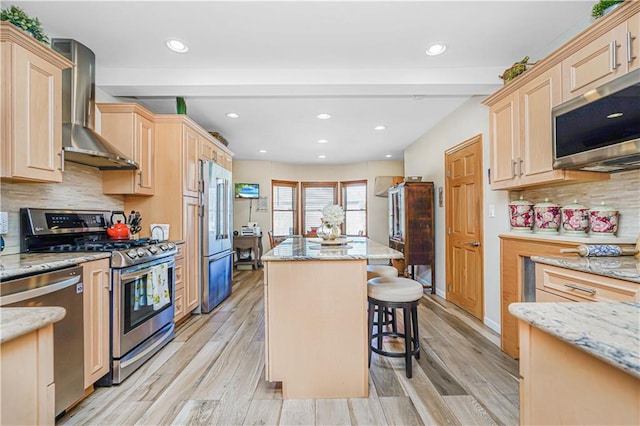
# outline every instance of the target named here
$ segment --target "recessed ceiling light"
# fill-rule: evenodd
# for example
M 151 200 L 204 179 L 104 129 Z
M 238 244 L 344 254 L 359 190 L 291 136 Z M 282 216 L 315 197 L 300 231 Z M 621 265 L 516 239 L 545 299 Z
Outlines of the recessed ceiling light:
M 331 118 L 331 115 L 327 113 L 321 113 L 317 115 L 317 118 L 323 120 Z
M 317 156 L 319 157 L 317 158 L 321 159 L 325 159 L 326 157 L 327 156 L 322 154 Z
M 230 112 L 225 114 L 227 118 L 235 119 L 240 117 L 239 114 L 232 112 Z
M 387 127 L 383 125 L 379 125 L 375 127 L 374 130 L 385 130 L 386 128 Z
M 425 53 L 430 56 L 434 56 L 442 54 L 446 49 L 446 45 L 442 43 L 434 43 L 428 47 Z
M 623 113 L 621 112 L 617 112 L 615 113 L 614 113 L 607 115 L 607 118 L 610 119 L 617 118 L 623 116 Z
M 390 154 L 385 155 L 386 158 L 390 158 L 393 156 Z
M 182 53 L 186 53 L 189 49 L 189 47 L 183 42 L 179 40 L 175 39 L 171 39 L 166 42 L 167 47 L 173 51 L 175 52 Z
M 324 139 L 321 139 L 316 142 L 319 143 L 323 144 L 328 143 L 328 140 Z
M 267 151 L 263 149 L 259 150 L 260 153 L 266 153 Z

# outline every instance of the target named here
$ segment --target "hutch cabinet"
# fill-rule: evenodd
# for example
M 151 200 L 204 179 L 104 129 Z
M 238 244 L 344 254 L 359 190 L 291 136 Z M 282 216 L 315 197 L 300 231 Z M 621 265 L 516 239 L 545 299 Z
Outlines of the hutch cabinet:
M 0 26 L 1 65 L 0 70 L 2 90 L 0 104 L 1 115 L 0 122 L 0 177 L 13 180 L 47 182 L 61 182 L 63 166 L 62 147 L 62 70 L 73 67 L 73 63 L 48 47 L 40 43 L 11 24 L 1 21 Z
M 393 260 L 394 266 L 402 273 L 406 268 L 410 270 L 411 275 L 415 277 L 415 265 L 422 265 L 429 266 L 431 274 L 431 292 L 435 295 L 435 261 L 434 218 L 434 182 L 403 182 L 391 188 L 388 193 L 389 217 L 389 247 L 404 253 L 404 260 Z

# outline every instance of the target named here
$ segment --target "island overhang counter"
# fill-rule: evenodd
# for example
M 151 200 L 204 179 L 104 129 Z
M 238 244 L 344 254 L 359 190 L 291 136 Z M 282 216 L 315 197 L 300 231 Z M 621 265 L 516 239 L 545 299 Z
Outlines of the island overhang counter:
M 369 260 L 402 259 L 402 253 L 364 237 L 349 237 L 344 245 L 323 245 L 316 239 L 290 238 L 263 255 L 264 269 L 265 336 L 265 358 L 266 380 L 273 382 L 282 382 L 283 399 L 368 397 L 368 381 L 367 280 L 367 264 Z

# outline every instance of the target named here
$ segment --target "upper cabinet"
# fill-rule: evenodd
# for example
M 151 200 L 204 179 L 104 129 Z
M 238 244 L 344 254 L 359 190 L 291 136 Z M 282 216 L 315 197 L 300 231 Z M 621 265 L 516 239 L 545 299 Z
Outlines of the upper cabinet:
M 0 105 L 1 114 L 0 123 L 1 150 L 0 155 L 0 176 L 4 178 L 24 181 L 61 182 L 63 166 L 61 153 L 62 147 L 62 89 L 61 84 L 62 70 L 73 67 L 73 63 L 48 47 L 42 44 L 7 22 L 0 22 L 1 83 L 2 91 Z
M 130 171 L 103 171 L 103 194 L 125 194 L 154 195 L 155 165 L 155 142 L 154 117 L 152 113 L 135 103 L 104 103 L 97 106 L 101 114 L 101 133 L 106 139 L 126 156 L 133 159 L 138 165 L 138 170 Z
M 490 107 L 491 189 L 512 189 L 553 184 L 562 182 L 604 180 L 609 179 L 609 174 L 602 173 L 553 169 L 553 137 L 552 108 L 569 99 L 575 97 L 633 69 L 638 67 L 639 46 L 638 29 L 640 25 L 640 2 L 626 2 L 610 15 L 602 19 L 546 58 L 540 61 L 531 69 L 488 98 L 484 103 Z
M 639 31 L 640 12 L 598 37 L 562 61 L 563 85 L 563 102 L 583 94 L 634 69 L 639 67 L 640 36 Z

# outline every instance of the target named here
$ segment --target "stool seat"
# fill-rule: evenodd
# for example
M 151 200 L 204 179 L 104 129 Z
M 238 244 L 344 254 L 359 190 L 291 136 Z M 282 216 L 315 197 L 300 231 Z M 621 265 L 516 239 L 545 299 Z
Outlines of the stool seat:
M 398 271 L 395 267 L 387 265 L 367 265 L 367 280 L 378 277 L 398 277 Z
M 423 294 L 423 288 L 421 284 L 414 280 L 402 277 L 378 277 L 369 280 L 367 285 L 368 297 L 381 301 L 390 302 L 412 302 L 420 299 Z

